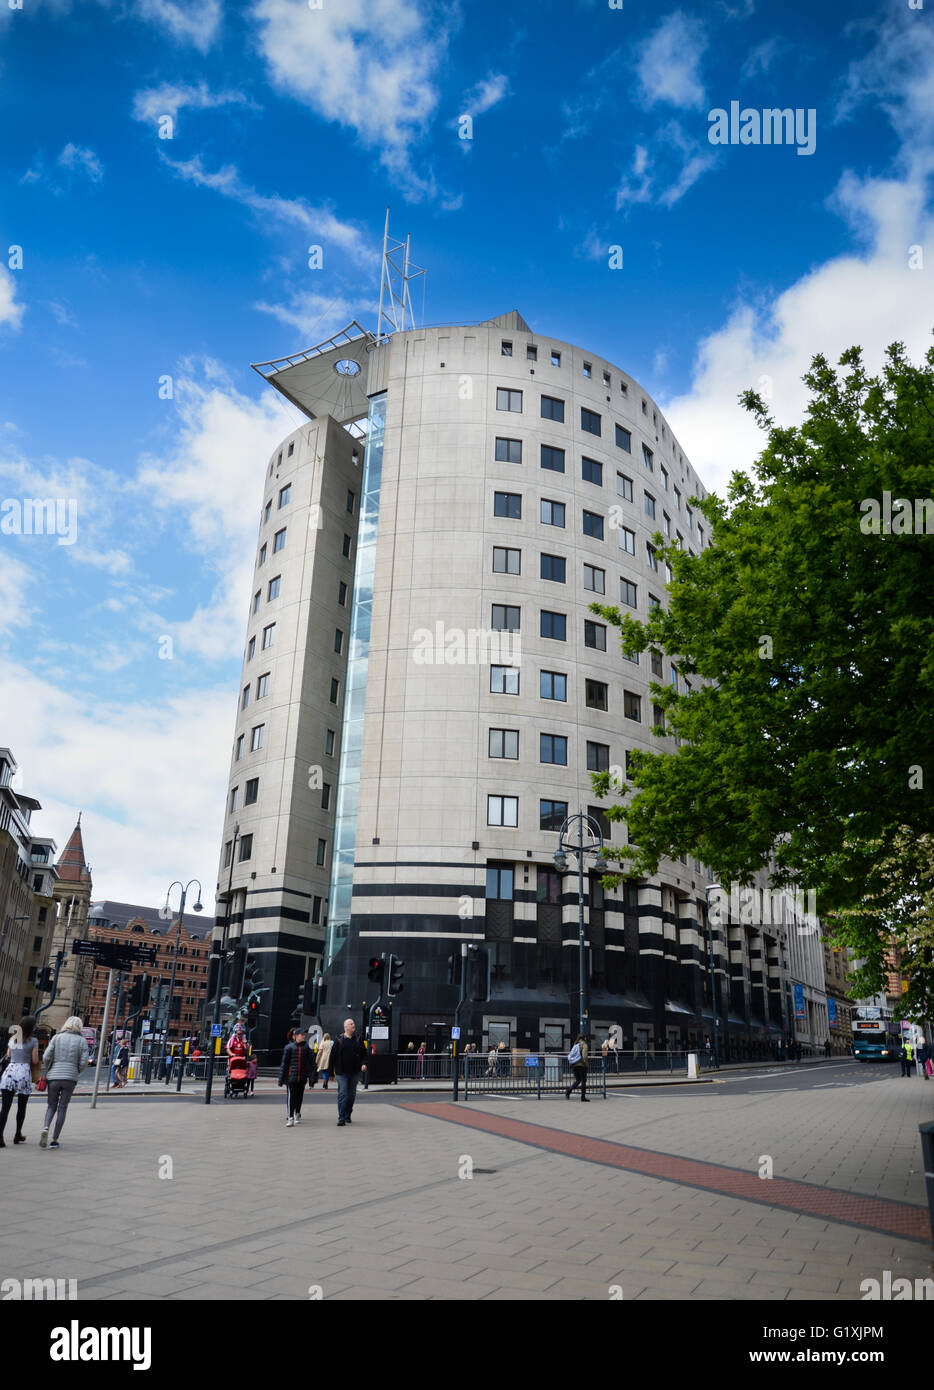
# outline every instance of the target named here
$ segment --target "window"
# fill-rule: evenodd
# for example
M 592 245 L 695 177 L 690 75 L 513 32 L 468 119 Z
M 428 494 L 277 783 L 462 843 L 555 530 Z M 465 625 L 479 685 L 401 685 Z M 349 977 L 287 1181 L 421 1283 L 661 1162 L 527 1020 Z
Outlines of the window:
M 242 693 L 241 708 L 242 710 L 248 707 L 250 696 L 250 684 L 244 687 Z
M 505 388 L 497 388 L 496 395 L 496 409 L 498 410 L 522 413 L 522 391 Z
M 347 513 L 352 515 L 354 513 L 355 505 L 355 492 L 348 488 L 346 499 L 346 509 Z
M 647 404 L 645 399 L 643 397 L 641 404 L 642 414 L 645 415 L 647 414 Z
M 248 861 L 251 857 L 253 836 L 252 833 L 241 836 L 240 842 L 240 850 L 238 858 L 240 862 Z
M 515 667 L 491 665 L 490 688 L 491 693 L 503 693 L 513 695 L 519 695 L 519 669 Z
M 541 524 L 552 525 L 561 528 L 565 528 L 565 504 L 545 499 L 541 499 Z
M 669 475 L 667 470 L 662 466 L 660 466 L 660 474 L 663 487 L 666 491 L 668 489 L 669 481 Z
M 594 538 L 604 540 L 604 520 L 602 516 L 591 512 L 585 509 L 582 514 L 583 533 Z
M 622 380 L 620 382 L 620 390 L 621 394 L 625 396 L 628 395 L 628 387 L 627 383 Z
M 247 661 L 252 660 L 255 654 L 255 647 L 256 639 L 254 635 L 250 639 L 247 650 Z
M 680 532 L 676 532 L 676 541 L 679 549 L 683 549 L 684 545 L 684 540 L 683 536 Z
M 616 445 L 628 453 L 631 453 L 631 432 L 618 424 L 615 427 Z
M 610 374 L 604 370 L 603 375 L 603 383 L 606 388 L 610 388 L 611 384 Z
M 490 728 L 488 735 L 488 754 L 489 758 L 518 760 L 519 732 L 514 730 L 496 729 Z
M 288 458 L 292 456 L 294 452 L 294 441 L 289 443 L 287 454 Z
M 334 648 L 335 653 L 341 654 L 343 645 L 343 641 L 344 635 L 343 631 L 339 629 L 335 629 Z
M 258 794 L 259 778 L 248 779 L 245 785 L 244 806 L 254 804 L 258 801 Z
M 284 528 L 274 534 L 273 553 L 277 553 L 284 548 L 286 536 L 286 528 Z
M 252 727 L 251 734 L 251 738 L 250 751 L 257 751 L 263 747 L 264 737 L 264 725 Z
M 493 573 L 520 574 L 521 550 L 502 547 L 493 547 Z
M 244 735 L 240 734 L 237 738 L 235 744 L 235 760 L 240 760 L 242 755 L 244 739 Z
M 698 533 L 701 546 L 702 548 L 705 540 L 703 528 L 698 523 Z
M 505 357 L 512 357 L 513 353 L 513 346 L 512 342 L 506 341 L 502 341 L 501 346 L 501 355 Z
M 566 614 L 545 610 L 541 610 L 540 621 L 540 636 L 554 640 L 566 641 Z
M 495 460 L 520 464 L 522 460 L 522 442 L 516 439 L 497 437 L 495 443 Z
M 624 713 L 625 717 L 637 722 L 641 722 L 641 697 L 633 692 L 624 690 Z
M 269 581 L 267 595 L 267 601 L 271 601 L 279 596 L 281 584 L 281 576 L 277 576 Z
M 331 703 L 338 704 L 340 681 L 336 678 L 332 678 L 330 685 L 330 694 L 329 698 Z
M 644 511 L 646 515 L 655 520 L 656 512 L 656 505 L 654 497 L 646 492 L 644 494 Z
M 635 555 L 635 533 L 627 527 L 620 527 L 618 530 L 618 546 L 628 554 Z
M 679 489 L 674 486 L 673 491 L 676 506 L 680 511 L 681 503 L 681 495 Z
M 257 699 L 265 697 L 268 693 L 269 685 L 269 673 L 265 673 L 258 678 L 256 696 Z
M 291 484 L 287 484 L 279 491 L 278 508 L 281 509 L 289 503 L 291 491 Z
M 263 516 L 264 523 L 269 521 L 272 508 L 272 501 L 270 498 L 265 505 Z
M 513 900 L 514 886 L 514 871 L 512 866 L 489 864 L 486 870 L 486 881 L 485 896 L 487 900 L 509 901 Z
M 642 446 L 643 460 L 644 464 L 648 471 L 654 472 L 654 455 L 652 450 L 644 444 Z
M 584 641 L 585 647 L 606 651 L 606 626 L 586 619 L 584 625 Z
M 667 513 L 663 513 L 663 528 L 664 534 L 669 538 L 671 534 L 671 520 Z
M 552 366 L 560 367 L 561 363 L 561 355 L 559 351 L 552 350 L 550 354 L 550 362 Z
M 494 516 L 512 519 L 521 519 L 521 495 L 497 491 L 494 495 Z
M 658 562 L 656 548 L 650 543 L 646 541 L 646 551 L 647 561 L 651 569 L 656 572 L 658 571 Z
M 238 807 L 239 786 L 231 789 L 230 798 L 229 811 L 232 813 L 236 811 Z
M 567 737 L 540 733 L 540 762 L 559 765 L 567 765 Z
M 326 730 L 325 751 L 326 756 L 333 756 L 335 743 L 335 731 L 330 729 Z
M 317 842 L 317 849 L 316 862 L 318 866 L 324 866 L 326 859 L 327 841 L 323 838 L 319 838 Z
M 584 362 L 582 365 L 583 376 L 589 380 L 592 376 L 592 364 L 588 362 Z
M 633 486 L 632 479 L 617 471 L 617 494 L 629 502 L 633 502 Z
M 274 622 L 263 629 L 262 638 L 262 649 L 268 649 L 273 644 L 275 626 Z
M 609 746 L 600 743 L 588 741 L 586 745 L 586 765 L 588 771 L 597 772 L 607 771 L 609 767 Z
M 637 586 L 629 581 L 621 577 L 620 580 L 620 600 L 622 603 L 635 608 L 637 607 Z
M 518 797 L 488 795 L 488 803 L 487 824 L 490 826 L 517 827 L 518 821 Z
M 597 824 L 603 837 L 604 842 L 610 841 L 612 833 L 612 828 L 611 823 L 603 810 L 599 807 L 591 805 L 587 807 L 587 813 Z M 599 888 L 599 879 L 593 884 L 593 888 Z M 596 902 L 592 900 L 592 909 L 596 906 Z
M 564 821 L 567 817 L 568 802 L 540 799 L 540 830 L 560 831 Z
M 625 754 L 625 775 L 628 780 L 633 780 L 634 774 L 633 754 L 632 751 L 627 750 Z
M 267 551 L 267 546 L 265 542 L 259 551 L 258 566 L 265 564 Z
M 608 688 L 605 683 L 587 679 L 585 683 L 585 705 L 590 708 L 606 711 L 608 707 Z
M 492 619 L 491 626 L 493 631 L 518 631 L 520 627 L 520 610 L 518 606 L 494 604 L 492 608 Z
M 582 479 L 598 486 L 603 486 L 603 464 L 587 457 L 582 457 Z
M 581 429 L 599 437 L 601 433 L 601 416 L 585 407 L 581 407 Z
M 605 594 L 605 572 L 604 570 L 585 563 L 583 567 L 584 577 L 584 589 L 598 593 Z
M 542 670 L 540 674 L 540 698 L 566 702 L 567 696 L 567 679 L 566 674 Z
M 351 548 L 351 536 L 345 533 L 343 539 L 342 553 L 344 557 L 349 557 Z
M 656 729 L 664 733 L 666 728 L 665 719 L 665 712 L 662 706 L 655 704 L 653 706 L 653 723 Z
M 650 656 L 652 676 L 661 680 L 663 676 L 663 661 L 661 653 L 654 649 L 650 649 Z
M 257 613 L 261 603 L 261 591 L 257 591 L 254 596 L 252 607 L 252 615 Z
M 232 853 L 232 840 L 225 843 L 224 852 L 224 862 L 223 867 L 226 868 L 230 866 Z
M 685 507 L 685 514 L 688 528 L 692 527 L 693 521 L 693 515 L 691 507 Z
M 526 349 L 527 361 L 537 361 L 537 346 L 529 344 Z
M 548 419 L 558 422 L 564 422 L 565 416 L 564 412 L 565 404 L 564 400 L 544 395 L 541 396 L 541 418 Z
M 343 581 L 339 581 L 338 602 L 340 606 L 346 606 L 347 588 L 347 584 Z
M 564 584 L 566 580 L 566 561 L 564 557 L 543 553 L 540 557 L 541 569 L 541 579 Z
M 678 690 L 678 675 L 676 667 L 672 664 L 670 667 L 669 676 L 669 683 L 677 693 Z
M 325 810 L 329 809 L 330 796 L 331 790 L 331 784 L 323 783 L 321 790 L 321 808 Z
M 313 898 L 313 903 L 311 920 L 313 924 L 319 924 L 321 919 L 321 910 L 322 900 L 320 896 L 316 895 Z
M 547 445 L 541 445 L 541 468 L 561 473 L 565 473 L 565 450 Z

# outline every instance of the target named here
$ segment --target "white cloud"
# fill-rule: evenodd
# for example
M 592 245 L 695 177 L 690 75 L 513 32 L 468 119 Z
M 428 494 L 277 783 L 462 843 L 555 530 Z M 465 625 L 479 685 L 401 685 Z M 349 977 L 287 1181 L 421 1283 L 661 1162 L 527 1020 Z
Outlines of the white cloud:
M 672 120 L 658 130 L 653 139 L 654 154 L 650 154 L 645 146 L 636 146 L 631 172 L 622 178 L 616 192 L 615 203 L 617 211 L 635 204 L 655 202 L 669 209 L 682 198 L 705 172 L 716 165 L 717 156 L 707 145 L 686 136 L 678 121 Z
M 351 320 L 369 317 L 375 320 L 377 305 L 372 297 L 353 298 L 340 295 L 334 297 L 309 291 L 302 291 L 294 294 L 287 304 L 259 302 L 254 306 L 257 310 L 274 316 L 283 323 L 296 329 L 303 341 L 322 341 L 347 325 Z
M 462 100 L 460 107 L 460 114 L 468 114 L 475 117 L 491 109 L 509 94 L 510 86 L 508 77 L 504 74 L 492 74 L 472 87 Z
M 410 199 L 432 196 L 437 192 L 432 174 L 413 168 L 412 148 L 422 135 L 439 102 L 437 75 L 447 42 L 441 9 L 429 10 L 421 0 L 342 0 L 313 10 L 302 0 L 256 0 L 252 12 L 258 27 L 260 45 L 274 83 L 324 118 L 351 129 L 366 148 L 377 150 L 382 163 Z M 449 24 L 457 17 L 452 9 Z
M 48 306 L 55 319 L 57 324 L 62 327 L 78 327 L 77 321 L 67 306 L 57 301 L 50 301 Z
M 32 609 L 28 598 L 35 593 L 35 577 L 25 564 L 13 557 L 5 547 L 0 549 L 0 591 L 3 595 L 3 601 L 0 605 L 0 634 L 6 635 L 15 628 L 29 625 Z
M 221 0 L 172 0 L 136 0 L 135 12 L 139 18 L 156 25 L 176 41 L 192 44 L 198 51 L 205 53 L 210 49 L 219 31 L 222 12 Z
M 103 176 L 103 168 L 97 155 L 91 150 L 85 147 L 80 147 L 70 142 L 64 146 L 56 161 L 59 166 L 74 172 L 83 172 L 95 183 L 100 181 Z
M 745 59 L 740 74 L 741 80 L 751 80 L 761 73 L 765 75 L 786 47 L 785 43 L 777 37 L 773 36 L 752 48 Z
M 702 23 L 679 10 L 667 16 L 650 36 L 641 50 L 637 67 L 643 100 L 649 107 L 661 101 L 680 108 L 698 108 L 704 103 L 704 88 L 699 75 L 700 60 L 707 46 L 707 37 Z
M 246 94 L 238 90 L 224 90 L 213 93 L 203 81 L 196 86 L 180 84 L 164 83 L 156 87 L 141 90 L 135 94 L 133 102 L 133 116 L 137 121 L 157 123 L 165 114 L 171 116 L 174 123 L 181 109 L 204 110 L 217 108 L 228 105 L 243 105 L 255 110 L 255 105 Z
M 15 330 L 20 327 L 22 316 L 26 307 L 16 302 L 16 294 L 17 288 L 14 276 L 4 267 L 0 267 L 0 327 L 7 326 Z

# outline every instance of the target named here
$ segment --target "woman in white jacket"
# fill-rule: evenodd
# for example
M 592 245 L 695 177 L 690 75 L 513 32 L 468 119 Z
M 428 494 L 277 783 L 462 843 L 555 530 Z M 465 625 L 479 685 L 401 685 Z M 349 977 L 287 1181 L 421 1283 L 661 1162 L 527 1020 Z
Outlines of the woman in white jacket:
M 67 1108 L 80 1075 L 88 1065 L 89 1049 L 82 1032 L 82 1019 L 76 1015 L 66 1019 L 60 1032 L 53 1037 L 43 1054 L 42 1069 L 48 1080 L 48 1106 L 39 1142 L 40 1148 L 59 1149 L 59 1138 L 65 1119 Z M 54 1118 L 55 1124 L 52 1142 L 48 1144 L 48 1134 Z

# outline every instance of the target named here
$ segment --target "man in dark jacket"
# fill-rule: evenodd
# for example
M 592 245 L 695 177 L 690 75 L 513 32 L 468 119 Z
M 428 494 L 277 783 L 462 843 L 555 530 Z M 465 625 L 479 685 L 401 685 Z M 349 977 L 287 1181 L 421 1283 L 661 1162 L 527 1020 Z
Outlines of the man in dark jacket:
M 280 1069 L 278 1084 L 286 1087 L 287 1108 L 288 1116 L 285 1127 L 290 1127 L 301 1122 L 301 1110 L 303 1093 L 312 1070 L 313 1056 L 307 1044 L 305 1029 L 296 1028 L 292 1041 L 284 1047 Z
M 330 1064 L 338 1082 L 338 1127 L 350 1123 L 360 1074 L 366 1071 L 366 1054 L 362 1042 L 356 1035 L 354 1019 L 346 1019 L 344 1026 L 344 1033 L 334 1042 L 330 1056 Z

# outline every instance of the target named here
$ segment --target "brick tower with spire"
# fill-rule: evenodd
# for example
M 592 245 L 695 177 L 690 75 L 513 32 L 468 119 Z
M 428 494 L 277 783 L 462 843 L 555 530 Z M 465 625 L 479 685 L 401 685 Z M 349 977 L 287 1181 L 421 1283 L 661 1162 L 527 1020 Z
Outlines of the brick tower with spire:
M 58 879 L 53 889 L 57 910 L 50 961 L 54 964 L 57 952 L 64 952 L 55 1003 L 42 1015 L 42 1024 L 56 1032 L 68 1017 L 76 1013 L 85 1018 L 89 1005 L 91 983 L 93 976 L 93 961 L 72 955 L 72 941 L 86 938 L 88 931 L 88 913 L 92 892 L 91 870 L 86 861 L 79 812 L 77 822 L 57 865 Z

